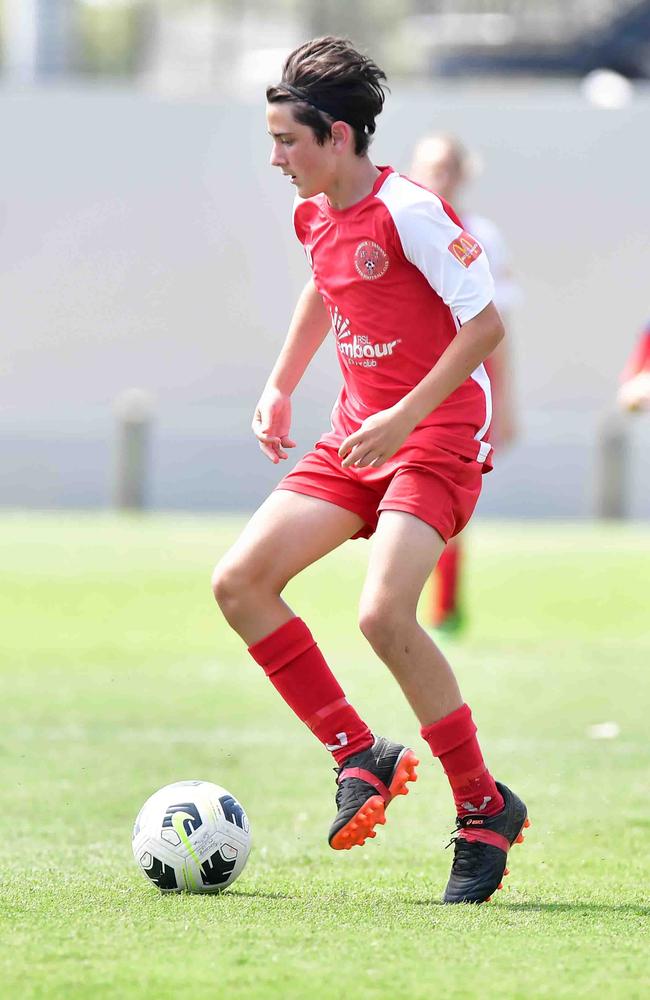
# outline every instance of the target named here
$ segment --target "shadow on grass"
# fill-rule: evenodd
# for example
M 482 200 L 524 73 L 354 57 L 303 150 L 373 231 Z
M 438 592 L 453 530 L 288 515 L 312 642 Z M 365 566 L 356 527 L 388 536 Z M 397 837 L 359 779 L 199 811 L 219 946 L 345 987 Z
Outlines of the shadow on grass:
M 297 896 L 289 893 L 268 892 L 257 890 L 252 890 L 230 889 L 223 895 L 247 898 L 255 898 L 271 900 L 294 900 L 298 898 Z
M 630 916 L 637 916 L 646 917 L 650 916 L 650 906 L 631 904 L 584 903 L 578 901 L 574 903 L 517 903 L 499 900 L 499 908 L 524 912 L 565 913 L 576 914 L 582 912 L 589 914 L 599 913 L 608 914 L 618 913 Z
M 618 913 L 629 916 L 650 917 L 650 906 L 645 906 L 634 904 L 623 904 L 589 903 L 577 901 L 573 903 L 559 903 L 511 902 L 504 898 L 499 897 L 495 902 L 495 909 L 512 911 L 568 914 L 577 915 L 581 913 L 588 914 L 613 914 Z M 448 907 L 441 900 L 431 899 L 410 899 L 402 901 L 410 906 Z M 463 906 L 476 904 L 459 904 Z
M 569 902 L 530 902 L 509 900 L 507 895 L 497 893 L 491 908 L 513 912 L 571 915 L 618 914 L 634 917 L 650 918 L 650 906 L 628 903 L 600 903 L 581 901 Z M 300 893 L 266 891 L 259 889 L 230 888 L 224 895 L 237 897 L 243 900 L 248 899 L 280 900 L 295 901 L 302 897 Z M 416 898 L 407 896 L 397 896 L 396 901 L 408 907 L 448 908 L 448 904 L 444 904 L 441 898 L 431 897 Z M 377 900 L 374 895 L 368 898 L 368 906 L 376 905 Z M 459 904 L 463 906 L 473 906 L 476 904 Z

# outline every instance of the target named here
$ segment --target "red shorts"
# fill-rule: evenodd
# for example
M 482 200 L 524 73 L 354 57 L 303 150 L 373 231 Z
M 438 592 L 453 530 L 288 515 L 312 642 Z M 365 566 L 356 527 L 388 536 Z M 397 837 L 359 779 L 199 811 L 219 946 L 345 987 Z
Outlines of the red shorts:
M 461 531 L 470 518 L 480 495 L 482 480 L 482 466 L 477 461 L 461 457 L 444 449 L 429 445 L 426 450 L 403 448 L 390 460 L 377 468 L 342 467 L 336 448 L 319 442 L 314 451 L 307 453 L 280 482 L 276 489 L 293 491 L 325 500 L 359 515 L 366 524 L 354 537 L 370 537 L 376 529 L 381 510 L 397 510 L 413 514 L 434 528 L 445 541 Z

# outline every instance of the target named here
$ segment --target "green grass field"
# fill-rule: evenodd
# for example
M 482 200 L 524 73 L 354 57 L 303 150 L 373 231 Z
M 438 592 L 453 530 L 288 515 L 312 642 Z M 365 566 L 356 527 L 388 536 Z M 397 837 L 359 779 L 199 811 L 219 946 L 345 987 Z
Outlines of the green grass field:
M 294 718 L 217 614 L 208 585 L 212 566 L 236 534 L 238 521 L 214 518 L 4 514 L 0 519 L 2 653 L 1 807 L 5 832 L 0 870 L 0 995 L 4 997 L 175 998 L 412 998 L 649 997 L 650 835 L 647 692 L 650 669 L 650 531 L 647 526 L 539 525 L 480 523 L 472 530 L 468 594 L 472 622 L 464 638 L 446 647 L 477 719 L 484 752 L 493 772 L 525 797 L 533 823 L 524 845 L 513 850 L 505 889 L 482 908 L 440 906 L 452 852 L 443 850 L 453 825 L 450 792 L 438 765 L 423 752 L 420 779 L 409 796 L 394 803 L 375 841 L 351 852 L 333 853 L 325 843 L 335 791 L 330 758 Z M 195 777 L 218 781 L 243 801 L 251 820 L 255 842 L 247 868 L 233 888 L 220 896 L 161 895 L 143 878 L 131 858 L 130 837 L 134 818 L 146 796 L 169 781 Z M 414 721 L 386 669 L 377 662 L 356 628 L 356 604 L 367 556 L 367 544 L 351 542 L 289 587 L 289 603 L 307 619 L 350 696 L 375 730 L 425 750 Z M 608 741 L 589 738 L 589 726 L 617 721 L 621 735 Z

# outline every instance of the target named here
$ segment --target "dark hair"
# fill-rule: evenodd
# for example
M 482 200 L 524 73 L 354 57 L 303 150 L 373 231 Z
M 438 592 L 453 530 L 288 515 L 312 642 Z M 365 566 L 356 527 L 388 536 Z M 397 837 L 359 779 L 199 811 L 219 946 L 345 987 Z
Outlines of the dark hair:
M 268 103 L 285 102 L 295 103 L 294 117 L 299 122 L 312 128 L 317 142 L 322 146 L 331 134 L 331 125 L 338 120 L 345 121 L 352 127 L 355 137 L 355 151 L 357 155 L 365 154 L 375 130 L 375 118 L 383 109 L 386 87 L 379 82 L 386 79 L 386 75 L 374 62 L 357 51 L 348 39 L 326 36 L 305 43 L 290 54 L 284 64 L 280 84 L 266 88 L 266 96 Z

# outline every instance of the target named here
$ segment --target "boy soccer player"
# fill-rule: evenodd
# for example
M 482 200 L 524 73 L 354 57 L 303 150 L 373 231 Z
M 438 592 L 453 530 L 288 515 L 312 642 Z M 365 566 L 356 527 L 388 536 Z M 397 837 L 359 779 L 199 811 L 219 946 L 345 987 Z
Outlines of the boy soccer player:
M 272 141 L 271 161 L 297 189 L 293 223 L 313 272 L 300 296 L 285 341 L 254 413 L 253 428 L 263 454 L 277 464 L 290 449 L 291 395 L 331 327 L 344 381 L 332 415 L 332 427 L 280 482 L 214 571 L 213 589 L 220 608 L 285 701 L 332 754 L 338 767 L 335 815 L 328 841 L 337 850 L 363 844 L 385 820 L 385 807 L 416 778 L 417 757 L 411 749 L 374 734 L 346 698 L 305 623 L 281 599 L 283 588 L 298 572 L 350 538 L 375 536 L 361 601 L 360 628 L 376 653 L 391 670 L 419 720 L 422 736 L 445 769 L 458 814 L 454 860 L 444 899 L 447 903 L 486 901 L 501 884 L 509 849 L 528 824 L 526 806 L 506 786 L 494 781 L 483 760 L 474 723 L 448 662 L 415 619 L 419 595 L 447 540 L 465 525 L 479 496 L 482 473 L 490 468 L 490 386 L 482 363 L 504 336 L 492 298 L 492 282 L 482 248 L 439 198 L 386 167 L 376 167 L 368 157 L 368 144 L 384 102 L 384 73 L 343 39 L 328 37 L 305 43 L 287 58 L 280 83 L 267 89 L 267 122 Z

